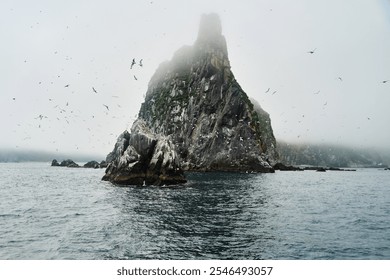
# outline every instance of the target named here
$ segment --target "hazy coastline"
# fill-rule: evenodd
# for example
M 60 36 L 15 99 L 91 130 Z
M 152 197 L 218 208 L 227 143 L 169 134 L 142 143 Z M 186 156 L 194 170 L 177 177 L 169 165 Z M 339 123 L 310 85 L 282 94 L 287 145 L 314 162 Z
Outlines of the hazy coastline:
M 97 160 L 101 161 L 101 160 L 105 159 L 105 156 L 101 154 L 95 154 L 95 155 L 84 153 L 62 153 L 40 150 L 18 149 L 12 149 L 0 148 L 0 162 L 46 162 L 50 162 L 54 159 L 60 160 L 71 159 L 77 162 L 87 162 L 93 160 Z

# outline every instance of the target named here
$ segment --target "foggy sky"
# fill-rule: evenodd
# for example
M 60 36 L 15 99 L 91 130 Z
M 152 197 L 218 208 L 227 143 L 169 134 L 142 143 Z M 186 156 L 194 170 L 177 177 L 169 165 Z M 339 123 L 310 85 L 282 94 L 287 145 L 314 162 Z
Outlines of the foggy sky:
M 364 147 L 388 148 L 390 141 L 390 54 L 390 0 L 337 0 L 204 1 L 10 1 L 0 3 L 0 92 L 0 148 L 39 149 L 61 153 L 81 152 L 105 155 L 112 150 L 116 137 L 134 121 L 147 90 L 148 82 L 160 63 L 170 59 L 175 51 L 183 45 L 192 45 L 196 38 L 201 14 L 212 12 L 218 13 L 222 22 L 222 33 L 226 37 L 231 67 L 236 79 L 247 94 L 257 100 L 270 115 L 276 139 L 298 143 L 331 143 Z M 137 64 L 129 68 L 134 57 Z M 144 66 L 138 65 L 141 58 Z

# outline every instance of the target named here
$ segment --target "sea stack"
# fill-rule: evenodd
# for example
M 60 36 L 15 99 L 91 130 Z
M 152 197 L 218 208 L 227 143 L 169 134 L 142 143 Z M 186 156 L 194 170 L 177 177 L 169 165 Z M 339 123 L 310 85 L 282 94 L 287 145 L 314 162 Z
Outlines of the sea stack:
M 160 65 L 150 81 L 144 102 L 130 132 L 126 131 L 120 135 L 112 152 L 108 155 L 106 160 L 109 164 L 103 179 L 122 184 L 173 184 L 185 182 L 183 171 L 221 171 L 244 172 L 274 172 L 273 166 L 277 161 L 276 141 L 272 129 L 269 115 L 255 101 L 251 101 L 235 79 L 230 66 L 226 41 L 223 35 L 220 19 L 216 14 L 202 15 L 197 39 L 193 46 L 184 46 L 175 53 L 171 61 L 165 62 Z

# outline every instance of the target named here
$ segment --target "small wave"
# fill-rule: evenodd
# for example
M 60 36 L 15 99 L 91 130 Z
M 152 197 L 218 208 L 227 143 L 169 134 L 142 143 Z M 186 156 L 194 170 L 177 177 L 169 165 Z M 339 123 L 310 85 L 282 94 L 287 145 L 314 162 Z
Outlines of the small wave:
M 0 218 L 12 218 L 21 217 L 21 215 L 17 214 L 0 214 Z

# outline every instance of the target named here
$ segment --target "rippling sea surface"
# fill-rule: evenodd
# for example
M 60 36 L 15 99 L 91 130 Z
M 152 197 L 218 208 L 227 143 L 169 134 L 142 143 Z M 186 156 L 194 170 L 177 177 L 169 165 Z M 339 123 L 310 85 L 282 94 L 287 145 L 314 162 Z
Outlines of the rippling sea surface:
M 188 183 L 182 186 L 170 187 L 119 187 L 100 180 L 104 173 L 103 169 L 76 169 L 60 167 L 52 167 L 47 163 L 0 163 L 0 259 L 390 259 L 390 171 L 371 169 L 359 169 L 355 172 L 344 172 L 330 171 L 278 172 L 272 174 L 200 173 L 187 173 Z

